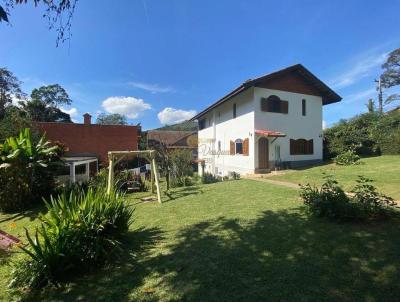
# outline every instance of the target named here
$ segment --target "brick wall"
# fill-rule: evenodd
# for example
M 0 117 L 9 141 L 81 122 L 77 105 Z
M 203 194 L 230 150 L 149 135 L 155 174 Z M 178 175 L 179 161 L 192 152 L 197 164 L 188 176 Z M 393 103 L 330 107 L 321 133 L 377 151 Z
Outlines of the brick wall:
M 140 127 L 136 126 L 114 125 L 100 125 L 87 123 L 85 124 L 63 123 L 42 122 L 36 122 L 35 125 L 41 131 L 46 133 L 46 137 L 52 141 L 59 141 L 66 145 L 69 149 L 67 155 L 94 155 L 98 156 L 101 162 L 106 163 L 108 160 L 107 155 L 108 151 L 123 151 L 128 150 L 133 151 L 138 149 L 138 131 L 140 131 Z

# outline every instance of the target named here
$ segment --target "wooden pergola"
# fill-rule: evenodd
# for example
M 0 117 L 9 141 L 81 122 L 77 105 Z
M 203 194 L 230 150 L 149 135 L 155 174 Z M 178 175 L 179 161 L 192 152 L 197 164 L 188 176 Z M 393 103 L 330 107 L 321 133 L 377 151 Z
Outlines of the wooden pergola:
M 148 155 L 151 162 L 151 187 L 152 193 L 154 193 L 153 182 L 154 180 L 157 192 L 157 198 L 159 203 L 162 203 L 159 182 L 159 177 L 156 163 L 155 158 L 155 150 L 144 150 L 142 151 L 112 151 L 108 152 L 109 166 L 109 170 L 107 190 L 107 194 L 110 194 L 112 188 L 114 184 L 114 169 L 117 163 L 124 159 L 127 155 Z

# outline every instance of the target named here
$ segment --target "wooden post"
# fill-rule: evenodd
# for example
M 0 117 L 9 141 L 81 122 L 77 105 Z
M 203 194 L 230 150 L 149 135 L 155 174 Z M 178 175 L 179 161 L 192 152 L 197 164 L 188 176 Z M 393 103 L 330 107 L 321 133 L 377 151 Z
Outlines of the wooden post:
M 157 196 L 159 204 L 160 203 L 162 203 L 161 198 L 159 183 L 158 173 L 156 163 L 155 158 L 152 158 L 152 163 L 154 174 L 156 187 L 157 191 Z
M 109 157 L 109 172 L 108 179 L 107 194 L 110 194 L 111 192 L 111 188 L 113 187 L 114 183 L 113 184 L 114 172 L 114 167 L 113 154 L 110 154 Z
M 70 166 L 70 182 L 71 184 L 75 183 L 76 179 L 75 174 L 75 167 L 74 163 L 71 163 Z
M 150 174 L 151 182 L 151 192 L 153 195 L 154 191 L 154 172 L 153 165 L 152 162 L 150 165 L 151 169 L 151 176 Z

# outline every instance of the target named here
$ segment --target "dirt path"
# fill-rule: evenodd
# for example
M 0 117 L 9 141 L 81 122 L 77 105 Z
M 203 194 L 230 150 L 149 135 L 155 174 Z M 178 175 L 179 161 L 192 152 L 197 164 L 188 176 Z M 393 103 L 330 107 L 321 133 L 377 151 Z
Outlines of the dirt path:
M 258 181 L 272 184 L 277 185 L 283 186 L 294 189 L 298 189 L 300 188 L 298 184 L 291 183 L 289 182 L 273 180 L 267 178 L 257 177 L 253 177 L 249 176 L 251 177 L 246 177 L 244 178 Z

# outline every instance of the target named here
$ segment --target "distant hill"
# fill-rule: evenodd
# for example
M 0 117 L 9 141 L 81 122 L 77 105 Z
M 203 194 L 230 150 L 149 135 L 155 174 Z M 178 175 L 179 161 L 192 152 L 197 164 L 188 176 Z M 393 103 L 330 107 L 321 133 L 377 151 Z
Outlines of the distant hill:
M 198 129 L 198 123 L 194 121 L 184 121 L 184 122 L 171 125 L 167 125 L 156 129 L 154 130 L 161 130 L 180 131 L 197 131 Z

